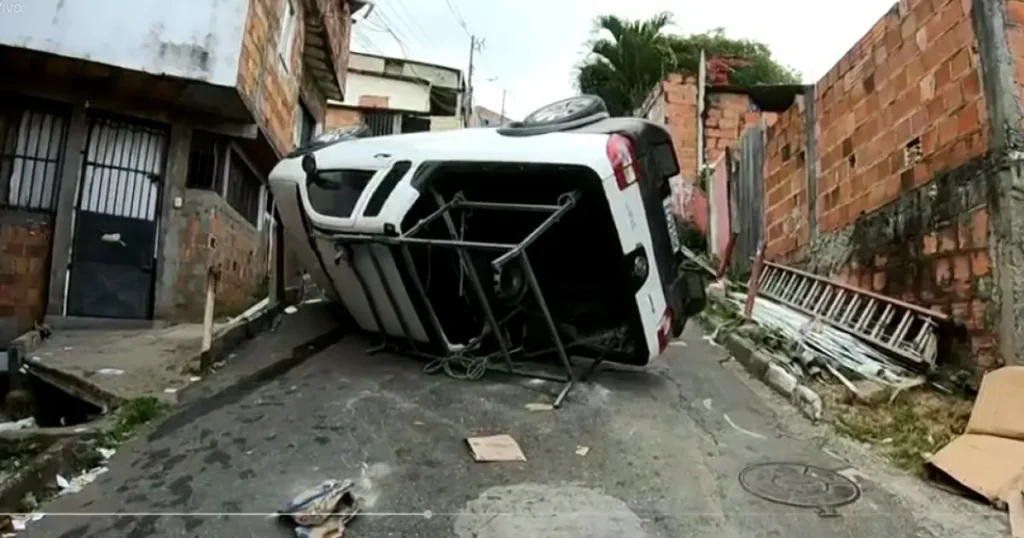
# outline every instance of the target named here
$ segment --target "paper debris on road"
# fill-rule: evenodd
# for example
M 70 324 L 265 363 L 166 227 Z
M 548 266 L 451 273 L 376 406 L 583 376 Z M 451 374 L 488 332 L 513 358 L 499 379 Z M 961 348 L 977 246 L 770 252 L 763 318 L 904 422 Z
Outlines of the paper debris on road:
M 549 411 L 554 409 L 553 405 L 548 403 L 533 402 L 525 404 L 526 409 L 530 411 Z
M 347 524 L 359 511 L 358 502 L 352 493 L 353 481 L 326 480 L 317 486 L 305 491 L 291 500 L 287 507 L 279 513 L 280 517 L 289 519 L 297 525 L 295 531 L 297 538 L 342 538 Z
M 102 368 L 96 371 L 97 374 L 106 375 L 120 375 L 124 373 L 122 370 L 115 368 Z
M 96 467 L 85 472 L 69 480 L 64 477 L 60 474 L 56 475 L 56 482 L 61 491 L 60 494 L 75 493 L 79 492 L 87 485 L 93 482 L 101 475 L 108 471 L 108 467 Z
M 475 461 L 481 462 L 526 461 L 526 457 L 517 443 L 512 437 L 506 434 L 501 434 L 492 436 L 467 438 L 467 442 L 469 445 Z
M 1006 366 L 988 373 L 983 380 L 964 434 L 949 443 L 930 458 L 929 463 L 964 486 L 990 501 L 1008 507 L 1012 524 L 1016 525 L 1013 531 L 1014 538 L 1024 538 L 1024 455 L 1024 366 Z
M 298 309 L 294 306 L 292 305 L 288 305 L 283 311 L 287 314 L 292 314 L 296 313 Z
M 590 449 L 590 448 L 586 446 L 578 445 L 575 451 L 576 454 L 580 456 L 585 456 L 589 453 Z
M 23 531 L 26 529 L 28 523 L 38 521 L 44 517 L 45 513 L 32 513 L 28 514 L 16 514 L 11 516 L 11 523 L 14 530 L 18 532 Z

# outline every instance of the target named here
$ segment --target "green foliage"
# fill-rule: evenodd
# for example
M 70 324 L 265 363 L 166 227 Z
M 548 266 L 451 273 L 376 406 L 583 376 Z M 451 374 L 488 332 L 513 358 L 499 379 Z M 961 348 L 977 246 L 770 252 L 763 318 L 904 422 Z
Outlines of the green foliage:
M 169 409 L 168 405 L 153 397 L 148 396 L 135 399 L 127 402 L 117 409 L 114 425 L 103 437 L 99 439 L 98 446 L 112 447 L 130 438 L 139 427 L 163 416 Z
M 745 61 L 735 66 L 729 77 L 729 83 L 740 85 L 769 84 L 795 84 L 800 82 L 800 75 L 792 69 L 781 65 L 772 58 L 771 52 L 765 44 L 747 39 L 732 39 L 726 36 L 723 28 L 717 28 L 708 32 L 681 37 L 675 36 L 671 37 L 672 47 L 677 59 L 677 69 L 682 72 L 698 73 L 700 53 L 704 49 L 706 57 L 718 57 L 728 59 L 740 59 Z
M 612 116 L 630 115 L 642 104 L 649 93 L 668 73 L 681 72 L 694 74 L 698 72 L 700 51 L 704 50 L 707 57 L 745 60 L 736 65 L 729 76 L 730 82 L 736 84 L 797 83 L 800 77 L 798 73 L 774 61 L 766 45 L 752 40 L 728 38 L 721 28 L 704 33 L 683 36 L 667 33 L 667 28 L 673 24 L 671 13 L 663 12 L 645 20 L 629 20 L 609 15 L 597 17 L 593 37 L 587 45 L 590 53 L 587 58 L 577 69 L 576 84 L 581 93 L 597 95 L 604 99 Z

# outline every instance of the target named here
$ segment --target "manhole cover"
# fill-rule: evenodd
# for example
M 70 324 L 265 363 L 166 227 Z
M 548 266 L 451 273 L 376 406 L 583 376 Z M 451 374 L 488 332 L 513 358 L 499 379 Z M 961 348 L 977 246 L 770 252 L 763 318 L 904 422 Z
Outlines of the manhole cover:
M 824 512 L 831 512 L 830 509 L 852 503 L 860 497 L 861 492 L 859 486 L 851 480 L 835 472 L 809 465 L 794 463 L 763 463 L 750 466 L 740 472 L 739 480 L 743 488 L 751 494 L 772 502 L 792 506 L 818 509 Z

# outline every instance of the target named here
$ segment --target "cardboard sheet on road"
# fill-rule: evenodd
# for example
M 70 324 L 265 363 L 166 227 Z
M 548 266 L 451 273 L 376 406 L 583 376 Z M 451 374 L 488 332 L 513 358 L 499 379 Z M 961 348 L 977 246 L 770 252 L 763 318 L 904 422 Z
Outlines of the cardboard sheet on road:
M 1012 531 L 1015 538 L 1024 538 L 1024 366 L 1007 366 L 989 373 L 983 380 L 964 434 L 951 442 L 933 456 L 929 463 L 966 487 L 992 502 L 1004 502 L 1010 513 Z
M 496 462 L 519 461 L 526 461 L 526 458 L 516 441 L 510 436 L 505 434 L 485 437 L 476 437 L 468 438 L 467 440 L 474 458 L 477 462 Z

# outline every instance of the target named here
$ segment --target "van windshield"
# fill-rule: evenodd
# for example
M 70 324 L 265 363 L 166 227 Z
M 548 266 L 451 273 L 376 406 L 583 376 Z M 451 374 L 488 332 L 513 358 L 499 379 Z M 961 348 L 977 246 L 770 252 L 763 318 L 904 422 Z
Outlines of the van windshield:
M 347 218 L 351 216 L 361 195 L 376 172 L 372 170 L 350 170 L 328 170 L 320 171 L 307 179 L 307 193 L 310 204 L 315 211 L 322 215 L 338 218 Z

